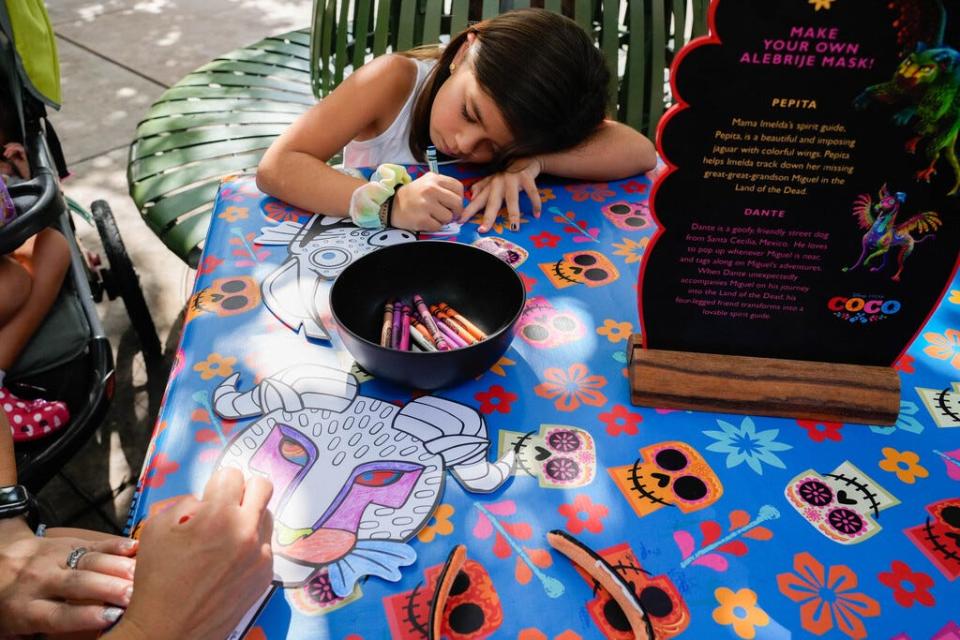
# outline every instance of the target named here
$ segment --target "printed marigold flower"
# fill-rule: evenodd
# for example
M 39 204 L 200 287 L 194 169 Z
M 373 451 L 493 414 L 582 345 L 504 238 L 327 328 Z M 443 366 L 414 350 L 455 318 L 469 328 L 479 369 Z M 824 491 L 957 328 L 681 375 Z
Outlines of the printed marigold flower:
M 234 372 L 233 366 L 237 361 L 237 357 L 229 356 L 225 357 L 217 353 L 211 353 L 205 360 L 194 365 L 193 370 L 200 372 L 201 379 L 206 380 L 216 377 L 228 377 Z
M 573 411 L 580 407 L 581 403 L 591 406 L 599 407 L 605 404 L 607 400 L 606 396 L 598 390 L 607 384 L 606 378 L 601 375 L 588 375 L 588 369 L 583 363 L 572 364 L 567 371 L 559 368 L 549 368 L 544 371 L 544 377 L 546 381 L 536 386 L 534 390 L 538 396 L 549 399 L 555 399 L 554 406 L 561 411 Z
M 752 639 L 756 636 L 756 627 L 769 625 L 770 619 L 768 615 L 762 608 L 757 606 L 757 594 L 746 587 L 735 592 L 725 587 L 720 587 L 715 590 L 714 594 L 720 606 L 713 610 L 713 619 L 719 624 L 733 627 L 733 631 L 739 638 Z
M 623 256 L 627 264 L 631 264 L 641 261 L 649 242 L 649 238 L 644 237 L 637 241 L 627 238 L 624 239 L 622 243 L 612 243 L 617 250 L 613 252 L 614 255 Z
M 197 272 L 198 275 L 205 275 L 212 272 L 223 263 L 223 260 L 213 255 L 208 255 L 203 260 L 198 267 Z
M 952 289 L 949 292 L 948 302 L 954 304 L 960 304 L 960 290 Z
M 931 607 L 935 605 L 935 599 L 929 591 L 935 581 L 926 573 L 912 571 L 903 561 L 896 560 L 891 563 L 891 571 L 880 573 L 878 577 L 881 583 L 893 590 L 893 598 L 900 606 L 909 608 L 918 603 L 924 606 Z M 904 587 L 905 582 L 909 588 Z
M 881 450 L 885 458 L 879 462 L 879 467 L 884 470 L 890 472 L 895 473 L 900 481 L 909 484 L 914 484 L 917 478 L 925 478 L 929 476 L 929 471 L 924 467 L 919 464 L 919 455 L 911 451 L 905 451 L 901 452 L 891 447 L 885 447 Z
M 236 206 L 229 206 L 217 216 L 220 218 L 228 221 L 234 223 L 240 220 L 248 218 L 249 213 L 248 208 Z
M 474 395 L 475 399 L 481 403 L 480 409 L 481 413 L 490 414 L 495 411 L 501 413 L 509 413 L 512 403 L 518 399 L 518 395 L 514 393 L 507 391 L 500 385 L 494 385 L 484 392 L 479 392 Z
M 599 414 L 599 419 L 606 424 L 606 430 L 609 435 L 616 436 L 625 433 L 629 435 L 637 435 L 638 431 L 638 426 L 642 419 L 641 415 L 630 411 L 623 405 L 618 404 L 613 407 L 611 411 Z
M 860 617 L 875 617 L 880 615 L 881 609 L 877 601 L 863 593 L 853 592 L 858 583 L 856 574 L 846 565 L 834 565 L 827 569 L 807 551 L 794 555 L 794 573 L 789 572 L 778 574 L 777 581 L 781 593 L 791 600 L 800 604 L 801 627 L 815 635 L 822 635 L 834 628 L 834 619 L 840 632 L 856 640 L 867 637 L 867 631 Z
M 536 248 L 542 248 L 546 247 L 555 248 L 562 237 L 543 230 L 541 233 L 531 236 L 530 238 Z
M 556 199 L 557 196 L 554 193 L 552 188 L 543 188 L 538 190 L 541 201 L 541 203 L 545 203 Z
M 619 322 L 613 319 L 606 319 L 603 326 L 596 329 L 597 333 L 606 337 L 612 343 L 618 343 L 629 338 L 633 331 L 633 325 L 629 322 Z
M 603 526 L 601 519 L 607 516 L 609 512 L 608 507 L 602 504 L 594 504 L 587 494 L 579 494 L 572 503 L 562 505 L 557 509 L 561 515 L 567 518 L 566 529 L 575 535 L 580 534 L 585 529 L 593 533 L 599 533 L 603 531 Z
M 960 368 L 960 332 L 955 329 L 948 329 L 942 334 L 932 332 L 928 332 L 923 335 L 924 339 L 930 344 L 923 349 L 924 353 L 935 359 L 942 360 L 949 360 L 951 365 L 955 368 Z
M 647 191 L 648 185 L 647 183 L 634 180 L 630 180 L 622 185 L 623 189 L 625 193 L 644 193 Z
M 797 420 L 797 424 L 801 427 L 807 430 L 808 437 L 815 442 L 822 442 L 825 440 L 842 441 L 842 436 L 839 430 L 843 427 L 842 423 L 810 420 Z
M 915 366 L 914 368 L 915 357 L 908 354 L 903 354 L 903 356 L 897 360 L 893 367 L 896 370 L 904 373 L 911 374 L 915 373 Z
M 454 530 L 454 526 L 450 519 L 456 509 L 450 504 L 443 503 L 435 510 L 430 523 L 418 532 L 417 537 L 421 542 L 427 543 L 432 542 L 437 535 L 450 535 Z

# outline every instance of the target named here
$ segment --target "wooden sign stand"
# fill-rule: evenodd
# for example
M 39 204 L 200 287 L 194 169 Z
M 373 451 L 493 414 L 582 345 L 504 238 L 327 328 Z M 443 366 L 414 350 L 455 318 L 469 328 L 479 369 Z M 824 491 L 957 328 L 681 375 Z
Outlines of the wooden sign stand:
M 631 336 L 628 346 L 629 377 L 632 403 L 643 406 L 831 421 L 887 425 L 894 424 L 900 411 L 900 382 L 898 374 L 892 367 L 858 365 L 648 349 L 642 348 L 640 335 Z

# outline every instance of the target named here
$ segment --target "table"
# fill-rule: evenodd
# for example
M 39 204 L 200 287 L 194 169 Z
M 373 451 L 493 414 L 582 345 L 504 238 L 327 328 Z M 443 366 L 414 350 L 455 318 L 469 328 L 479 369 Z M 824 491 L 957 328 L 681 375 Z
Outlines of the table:
M 177 495 L 198 493 L 222 456 L 269 472 L 279 488 L 272 507 L 287 541 L 308 538 L 317 526 L 283 511 L 310 467 L 327 450 L 358 459 L 354 474 L 336 482 L 358 492 L 405 486 L 406 507 L 393 495 L 370 498 L 351 514 L 331 513 L 377 554 L 396 550 L 395 581 L 361 576 L 354 589 L 339 560 L 321 569 L 279 557 L 275 568 L 300 586 L 275 590 L 249 630 L 247 638 L 424 638 L 434 583 L 452 546 L 465 543 L 469 559 L 445 611 L 445 636 L 456 639 L 492 636 L 525 640 L 628 637 L 620 608 L 545 543 L 548 530 L 565 530 L 608 559 L 639 592 L 657 637 L 835 637 L 960 638 L 960 334 L 960 284 L 955 283 L 911 349 L 897 364 L 902 380 L 902 411 L 896 426 L 886 427 L 648 409 L 630 405 L 625 360 L 626 340 L 637 327 L 637 272 L 654 227 L 646 201 L 652 184 L 643 176 L 606 185 L 540 179 L 545 214 L 538 221 L 525 214 L 518 233 L 497 226 L 487 236 L 512 244 L 530 301 L 511 348 L 489 372 L 467 384 L 432 394 L 485 421 L 491 462 L 514 449 L 519 459 L 514 477 L 493 493 L 469 493 L 448 473 L 372 467 L 364 447 L 383 447 L 376 459 L 393 456 L 387 436 L 409 440 L 391 421 L 430 400 L 419 393 L 370 378 L 356 368 L 340 344 L 324 301 L 330 280 L 354 256 L 370 250 L 369 232 L 327 222 L 259 193 L 251 177 L 237 177 L 222 184 L 181 341 L 130 517 L 131 529 Z M 358 383 L 334 408 L 304 400 L 311 371 L 295 373 L 303 363 L 351 373 Z M 341 504 L 342 494 L 328 488 L 313 495 L 314 509 Z M 455 240 L 475 242 L 477 224 L 467 223 Z M 305 403 L 301 410 L 281 399 L 290 390 Z M 443 169 L 470 182 L 461 169 Z

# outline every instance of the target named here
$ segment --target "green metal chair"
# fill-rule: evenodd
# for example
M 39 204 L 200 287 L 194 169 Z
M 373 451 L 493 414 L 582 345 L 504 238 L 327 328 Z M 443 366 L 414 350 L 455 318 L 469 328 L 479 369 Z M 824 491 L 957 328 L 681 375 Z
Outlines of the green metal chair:
M 159 98 L 139 125 L 129 151 L 128 180 L 130 193 L 146 223 L 176 255 L 196 267 L 220 180 L 227 175 L 254 172 L 260 158 L 275 137 L 317 100 L 337 86 L 348 73 L 379 55 L 445 39 L 475 21 L 514 8 L 531 6 L 528 0 L 315 0 L 312 27 L 265 39 L 223 55 L 186 76 Z M 611 113 L 651 136 L 665 107 L 666 72 L 674 53 L 690 36 L 705 33 L 707 0 L 544 0 L 547 9 L 567 14 L 593 35 L 612 68 Z

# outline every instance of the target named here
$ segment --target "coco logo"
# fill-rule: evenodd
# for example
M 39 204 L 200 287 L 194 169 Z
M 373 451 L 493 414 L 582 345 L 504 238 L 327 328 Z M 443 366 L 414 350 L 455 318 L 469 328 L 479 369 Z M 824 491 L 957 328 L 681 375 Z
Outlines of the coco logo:
M 827 307 L 836 317 L 849 322 L 865 324 L 880 321 L 888 318 L 899 312 L 902 306 L 899 300 L 887 299 L 877 296 L 866 296 L 856 295 L 851 297 L 837 296 L 831 298 L 827 303 Z

